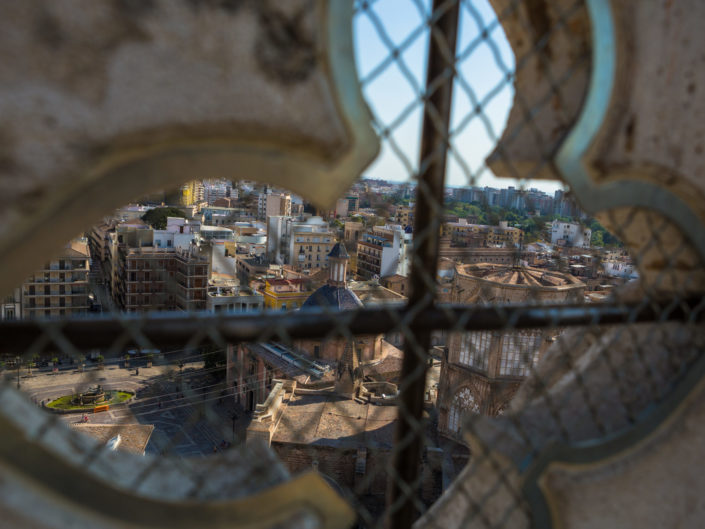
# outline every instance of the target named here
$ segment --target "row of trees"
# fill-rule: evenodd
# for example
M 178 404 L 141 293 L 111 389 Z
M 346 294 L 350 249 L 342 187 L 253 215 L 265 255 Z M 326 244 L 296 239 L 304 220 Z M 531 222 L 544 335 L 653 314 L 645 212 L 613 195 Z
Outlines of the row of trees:
M 577 222 L 590 228 L 592 232 L 591 245 L 596 247 L 611 246 L 623 246 L 620 241 L 595 219 L 590 219 L 586 222 L 568 217 L 556 215 L 541 215 L 529 216 L 527 212 L 514 209 L 507 209 L 496 206 L 490 206 L 477 203 L 466 203 L 458 201 L 448 201 L 446 205 L 446 214 L 463 218 L 473 217 L 478 224 L 498 225 L 501 220 L 506 220 L 510 226 L 521 228 L 524 233 L 524 242 L 528 243 L 540 240 L 550 240 L 550 233 L 546 231 L 546 226 L 555 219 L 564 222 Z

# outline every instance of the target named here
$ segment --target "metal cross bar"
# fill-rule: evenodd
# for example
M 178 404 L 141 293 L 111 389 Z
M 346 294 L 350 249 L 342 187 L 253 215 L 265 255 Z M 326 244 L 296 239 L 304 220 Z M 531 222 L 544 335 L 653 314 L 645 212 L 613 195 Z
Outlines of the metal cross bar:
M 264 319 L 261 314 L 240 314 L 224 315 L 180 313 L 159 313 L 137 316 L 133 315 L 87 318 L 66 318 L 60 321 L 60 332 L 78 351 L 102 348 L 120 338 L 126 331 L 125 322 L 140 322 L 139 328 L 141 335 L 159 348 L 180 347 L 205 326 L 212 326 L 227 343 L 256 342 L 271 329 L 276 329 L 294 339 L 311 339 L 329 337 L 331 329 L 336 327 L 336 321 L 343 317 L 351 335 L 377 334 L 395 331 L 400 320 L 419 332 L 429 333 L 435 330 L 475 331 L 504 329 L 509 325 L 514 329 L 618 324 L 663 321 L 702 321 L 705 307 L 702 297 L 675 303 L 665 302 L 634 305 L 614 304 L 584 304 L 533 306 L 520 305 L 504 306 L 481 306 L 451 305 L 426 308 L 411 315 L 409 306 L 364 309 L 356 311 L 337 313 L 315 310 L 269 315 Z M 19 354 L 28 349 L 43 332 L 49 320 L 15 320 L 0 322 L 0 354 Z
M 435 295 L 434 285 L 438 261 L 440 220 L 437 209 L 444 201 L 444 187 L 449 136 L 453 83 L 455 75 L 455 56 L 460 4 L 459 0 L 433 0 L 427 68 L 426 89 L 419 164 L 420 171 L 416 197 L 416 214 L 414 224 L 414 259 L 411 272 L 409 306 L 413 309 L 428 309 L 433 306 Z M 416 517 L 415 484 L 418 480 L 423 438 L 418 426 L 422 423 L 423 403 L 427 363 L 424 358 L 431 343 L 431 332 L 427 330 L 415 333 L 416 343 L 406 341 L 400 379 L 409 382 L 400 388 L 400 410 L 396 434 L 397 448 L 393 463 L 395 471 L 390 483 L 390 493 L 387 500 L 387 528 L 392 529 L 408 529 Z

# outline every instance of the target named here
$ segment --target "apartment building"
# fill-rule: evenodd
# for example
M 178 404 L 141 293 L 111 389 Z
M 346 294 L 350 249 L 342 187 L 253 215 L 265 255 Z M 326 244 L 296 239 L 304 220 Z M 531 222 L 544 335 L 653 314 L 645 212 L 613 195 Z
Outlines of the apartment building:
M 289 251 L 288 264 L 297 270 L 313 270 L 327 267 L 329 253 L 335 243 L 335 235 L 320 217 L 312 217 L 303 223 L 296 223 L 291 226 L 291 235 L 289 239 Z
M 186 220 L 169 217 L 166 230 L 156 230 L 146 227 L 117 226 L 113 243 L 111 265 L 111 294 L 116 307 L 127 312 L 138 312 L 166 310 L 204 310 L 206 306 L 210 259 L 210 249 L 199 247 L 199 237 Z
M 558 220 L 554 220 L 551 224 L 551 243 L 560 246 L 567 246 L 583 248 L 590 248 L 591 238 L 591 230 L 577 223 L 562 222 Z
M 57 257 L 27 279 L 23 284 L 21 290 L 21 312 L 23 318 L 55 317 L 76 315 L 86 313 L 89 308 L 88 290 L 89 256 L 88 244 L 86 239 L 78 239 L 69 243 Z
M 260 194 L 258 198 L 258 218 L 264 220 L 271 216 L 291 216 L 292 202 L 290 194 L 280 193 L 272 193 L 270 189 L 266 192 Z
M 414 206 L 397 206 L 395 212 L 395 221 L 405 227 L 413 225 L 414 217 Z
M 122 244 L 118 250 L 118 257 L 116 265 L 116 283 L 113 295 L 117 307 L 126 312 L 140 312 L 166 310 L 179 310 L 190 311 L 206 309 L 206 298 L 209 268 L 209 260 L 207 254 L 194 247 L 189 249 L 146 247 L 131 247 Z
M 348 202 L 347 210 L 349 215 L 357 211 L 359 207 L 359 196 L 355 194 L 351 194 L 346 196 L 345 198 Z
M 493 226 L 468 223 L 466 219 L 460 219 L 456 222 L 452 222 L 444 223 L 441 228 L 441 236 L 450 238 L 453 245 L 458 246 L 473 247 L 477 248 L 482 247 L 515 247 L 520 244 L 522 237 L 522 230 L 514 227 L 509 227 L 506 221 L 501 221 L 498 226 Z
M 408 275 L 408 256 L 412 236 L 399 226 L 394 226 L 374 227 L 373 231 L 361 234 L 358 240 L 356 266 L 358 275 L 364 278 L 383 277 L 397 274 Z
M 506 221 L 500 221 L 499 226 L 487 226 L 486 246 L 491 247 L 506 246 L 511 247 L 515 247 L 519 245 L 521 241 L 523 233 L 521 229 L 514 227 L 509 227 Z
M 203 199 L 207 204 L 212 205 L 219 199 L 232 198 L 237 198 L 237 189 L 232 187 L 232 182 L 225 180 L 211 180 L 203 182 L 203 188 L 204 192 Z

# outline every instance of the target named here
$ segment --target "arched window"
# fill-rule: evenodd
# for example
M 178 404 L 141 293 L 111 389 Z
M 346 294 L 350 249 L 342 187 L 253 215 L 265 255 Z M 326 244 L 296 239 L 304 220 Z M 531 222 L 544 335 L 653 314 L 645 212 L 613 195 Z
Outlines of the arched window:
M 469 387 L 465 387 L 458 391 L 454 397 L 450 408 L 448 420 L 448 430 L 452 432 L 459 433 L 460 431 L 461 419 L 463 415 L 469 412 L 474 413 L 479 413 L 480 409 L 479 406 Z

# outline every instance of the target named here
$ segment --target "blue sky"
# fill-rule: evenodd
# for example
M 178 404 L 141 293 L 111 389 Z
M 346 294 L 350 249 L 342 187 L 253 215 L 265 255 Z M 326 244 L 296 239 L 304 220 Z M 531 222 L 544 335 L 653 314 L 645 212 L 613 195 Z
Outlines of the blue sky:
M 430 0 L 378 0 L 369 2 L 371 6 L 368 11 L 358 11 L 354 20 L 354 32 L 358 72 L 363 82 L 363 91 L 379 123 L 387 127 L 398 120 L 389 141 L 383 141 L 381 154 L 365 173 L 368 177 L 401 181 L 409 179 L 410 169 L 417 165 L 422 110 L 419 104 L 415 105 L 424 83 L 428 31 L 414 31 L 423 25 L 423 12 L 429 12 Z M 465 82 L 455 83 L 451 128 L 454 132 L 453 146 L 457 155 L 449 154 L 447 185 L 468 185 L 470 176 L 476 178 L 476 185 L 502 187 L 519 184 L 516 180 L 496 177 L 484 164 L 484 159 L 502 134 L 513 98 L 513 86 L 506 82 L 506 73 L 514 70 L 514 56 L 488 0 L 465 0 L 461 8 L 461 18 L 457 52 L 461 57 L 459 69 Z M 375 72 L 391 52 L 377 29 L 376 22 L 383 27 L 390 42 L 398 48 L 407 42 L 399 56 L 405 67 L 394 62 L 376 74 Z M 537 180 L 524 183 L 527 187 L 536 187 L 551 193 L 562 186 L 559 182 Z M 469 117 L 478 102 L 483 102 L 484 123 L 477 115 Z M 486 40 L 476 40 L 485 27 L 495 47 L 491 47 Z M 394 152 L 393 143 L 397 146 L 399 152 Z

